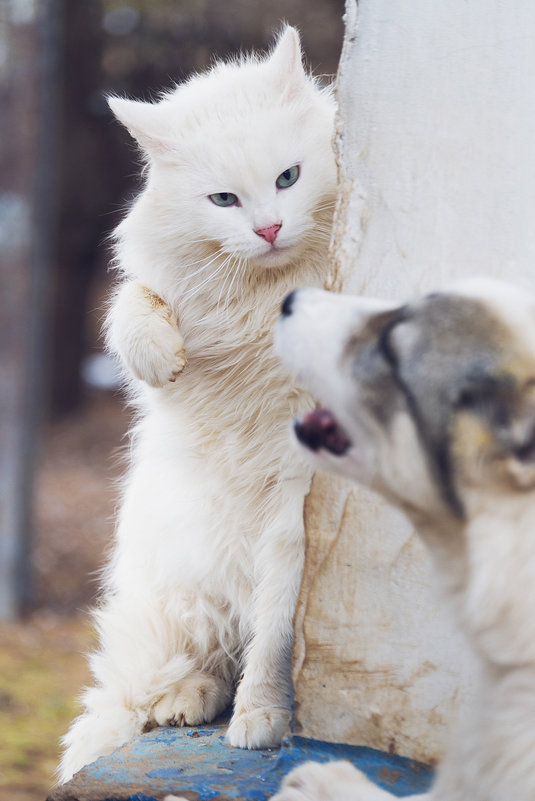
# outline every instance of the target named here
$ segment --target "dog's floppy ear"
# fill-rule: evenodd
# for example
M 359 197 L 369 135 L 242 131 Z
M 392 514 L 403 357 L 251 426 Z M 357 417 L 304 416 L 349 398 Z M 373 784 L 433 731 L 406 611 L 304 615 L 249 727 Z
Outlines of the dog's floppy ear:
M 504 463 L 506 472 L 517 488 L 524 490 L 535 488 L 535 379 L 526 383 L 519 391 L 518 405 L 511 419 L 509 432 L 510 436 L 509 451 Z

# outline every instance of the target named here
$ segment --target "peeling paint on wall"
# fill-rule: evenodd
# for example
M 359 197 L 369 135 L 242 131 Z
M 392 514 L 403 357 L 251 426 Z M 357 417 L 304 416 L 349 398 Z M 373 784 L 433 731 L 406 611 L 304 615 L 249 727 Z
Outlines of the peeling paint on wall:
M 340 479 L 317 474 L 306 504 L 307 548 L 304 575 L 296 613 L 293 680 L 295 688 L 295 731 L 297 735 L 367 746 L 432 763 L 441 757 L 444 732 L 450 720 L 456 715 L 463 695 L 459 693 L 459 675 L 465 660 L 462 643 L 449 616 L 436 600 L 428 556 L 415 532 L 399 513 L 382 503 L 375 496 Z

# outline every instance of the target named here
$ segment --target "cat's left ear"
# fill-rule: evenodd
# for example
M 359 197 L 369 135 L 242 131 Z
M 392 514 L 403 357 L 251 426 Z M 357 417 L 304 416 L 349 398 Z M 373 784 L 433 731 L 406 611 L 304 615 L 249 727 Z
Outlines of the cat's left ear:
M 295 95 L 302 92 L 308 81 L 303 65 L 303 57 L 299 34 L 296 28 L 290 26 L 286 26 L 279 37 L 277 44 L 270 57 L 268 63 L 282 92 L 290 99 Z
M 163 156 L 174 150 L 173 141 L 162 133 L 161 106 L 157 103 L 149 103 L 131 100 L 111 96 L 106 99 L 114 115 L 128 130 L 132 136 L 147 153 L 152 156 Z

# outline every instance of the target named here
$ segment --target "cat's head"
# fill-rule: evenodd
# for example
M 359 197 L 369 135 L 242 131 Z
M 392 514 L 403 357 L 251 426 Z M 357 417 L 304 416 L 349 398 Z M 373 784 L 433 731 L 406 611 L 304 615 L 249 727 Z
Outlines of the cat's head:
M 109 98 L 111 109 L 138 142 L 150 166 L 144 195 L 152 204 L 154 235 L 183 242 L 205 240 L 208 247 L 241 257 L 260 266 L 279 266 L 289 261 L 305 247 L 324 242 L 329 232 L 322 209 L 332 203 L 335 187 L 335 168 L 331 145 L 334 115 L 334 101 L 330 89 L 322 88 L 304 69 L 298 31 L 286 26 L 272 52 L 266 58 L 251 56 L 215 65 L 210 71 L 197 75 L 163 96 L 156 104 Z

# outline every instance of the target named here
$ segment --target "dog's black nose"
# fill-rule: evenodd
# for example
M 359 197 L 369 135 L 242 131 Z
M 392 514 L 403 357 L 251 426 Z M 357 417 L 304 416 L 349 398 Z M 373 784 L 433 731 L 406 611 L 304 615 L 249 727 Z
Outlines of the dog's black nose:
M 293 306 L 295 298 L 296 290 L 294 290 L 286 296 L 282 304 L 281 308 L 281 312 L 282 316 L 289 316 L 292 314 Z

